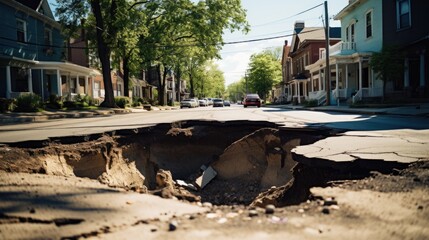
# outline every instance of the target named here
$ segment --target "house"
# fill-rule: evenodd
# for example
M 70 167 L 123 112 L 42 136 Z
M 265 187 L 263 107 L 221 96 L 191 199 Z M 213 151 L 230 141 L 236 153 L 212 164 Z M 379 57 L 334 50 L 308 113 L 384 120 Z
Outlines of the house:
M 77 94 L 88 94 L 90 89 L 90 80 L 94 77 L 100 74 L 98 71 L 67 61 L 67 49 L 64 43 L 64 39 L 61 33 L 61 26 L 55 20 L 47 0 L 0 0 L 0 20 L 2 23 L 0 26 L 0 80 L 0 97 L 15 98 L 22 94 L 29 93 L 36 93 L 46 100 L 52 94 L 59 96 L 67 96 L 71 97 Z
M 311 98 L 311 93 L 318 91 L 322 91 L 325 89 L 320 78 L 321 74 L 315 75 L 305 67 L 311 65 L 318 61 L 326 44 L 325 29 L 321 27 L 305 27 L 305 22 L 297 21 L 294 26 L 294 33 L 291 44 L 289 56 L 291 59 L 290 79 L 287 83 L 288 101 L 292 101 L 296 104 L 301 103 L 303 100 Z M 337 27 L 332 27 L 329 31 L 330 46 L 340 41 L 341 33 L 341 29 Z
M 383 0 L 382 11 L 383 13 L 382 18 L 383 26 L 382 30 L 383 38 L 383 44 L 387 46 L 395 46 L 404 54 L 404 65 L 402 77 L 397 78 L 396 81 L 386 83 L 388 94 L 399 95 L 405 96 L 409 98 L 416 98 L 429 97 L 429 31 L 428 22 L 423 19 L 428 19 L 427 15 L 429 10 L 429 1 L 413 0 Z

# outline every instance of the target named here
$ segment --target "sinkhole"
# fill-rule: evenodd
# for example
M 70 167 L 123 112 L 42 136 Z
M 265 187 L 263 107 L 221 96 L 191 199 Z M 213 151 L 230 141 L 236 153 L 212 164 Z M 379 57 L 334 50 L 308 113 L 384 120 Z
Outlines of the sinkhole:
M 218 122 L 214 121 L 182 121 L 169 124 L 159 124 L 155 126 L 135 129 L 126 129 L 100 134 L 53 138 L 45 141 L 32 141 L 9 144 L 0 147 L 0 154 L 4 157 L 0 163 L 0 170 L 11 172 L 23 172 L 82 177 L 98 180 L 110 186 L 159 195 L 163 197 L 175 197 L 190 201 L 210 202 L 216 205 L 239 204 L 262 206 L 268 204 L 282 206 L 299 203 L 309 198 L 309 187 L 324 186 L 331 180 L 361 178 L 367 176 L 370 171 L 357 165 L 337 168 L 324 164 L 316 167 L 294 155 L 291 150 L 300 145 L 310 144 L 327 137 L 334 136 L 329 129 L 297 129 L 281 127 L 271 122 L 241 121 Z M 208 170 L 212 176 L 206 179 Z

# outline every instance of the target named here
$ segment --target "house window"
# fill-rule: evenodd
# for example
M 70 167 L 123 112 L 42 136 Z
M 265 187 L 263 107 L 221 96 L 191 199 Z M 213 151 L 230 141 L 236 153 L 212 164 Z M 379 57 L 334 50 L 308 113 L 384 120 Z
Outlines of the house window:
M 350 40 L 351 42 L 355 42 L 355 25 L 354 23 L 350 25 Z
M 345 32 L 346 30 L 345 34 L 346 38 L 346 42 L 350 42 L 349 31 L 349 27 L 346 27 L 346 28 Z
M 397 0 L 397 28 L 400 29 L 407 28 L 411 26 L 410 9 L 410 1 L 408 0 Z
M 51 29 L 45 29 L 44 32 L 44 44 L 45 44 L 47 48 L 51 48 L 52 44 L 52 33 Z
M 25 43 L 26 41 L 26 22 L 22 20 L 18 19 L 16 20 L 17 30 L 17 41 Z
M 372 15 L 372 11 L 370 11 L 366 13 L 366 38 L 368 38 L 372 37 L 372 19 L 373 19 Z

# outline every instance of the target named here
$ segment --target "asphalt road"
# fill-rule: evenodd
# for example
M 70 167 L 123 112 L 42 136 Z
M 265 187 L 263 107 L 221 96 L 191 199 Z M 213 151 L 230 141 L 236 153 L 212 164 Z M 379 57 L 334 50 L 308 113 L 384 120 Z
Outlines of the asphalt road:
M 429 130 L 429 122 L 427 118 L 421 117 L 382 115 L 367 115 L 332 112 L 323 112 L 285 109 L 264 107 L 260 108 L 244 108 L 240 105 L 233 105 L 230 107 L 216 108 L 210 107 L 204 107 L 189 109 L 182 109 L 162 111 L 137 112 L 133 113 L 85 118 L 48 120 L 43 122 L 23 123 L 0 126 L 0 143 L 6 143 L 33 140 L 43 140 L 49 137 L 85 135 L 121 129 L 129 129 L 150 126 L 160 123 L 170 123 L 175 121 L 188 120 L 206 120 L 227 121 L 238 120 L 261 121 L 268 121 L 277 123 L 289 127 L 312 127 L 325 126 L 331 128 L 342 129 L 352 131 L 375 131 L 398 130 Z

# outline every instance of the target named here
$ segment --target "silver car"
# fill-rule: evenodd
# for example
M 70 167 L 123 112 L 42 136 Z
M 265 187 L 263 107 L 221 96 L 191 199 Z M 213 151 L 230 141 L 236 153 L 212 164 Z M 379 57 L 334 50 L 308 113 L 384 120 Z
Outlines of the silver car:
M 183 108 L 187 107 L 188 108 L 194 108 L 199 106 L 199 104 L 196 99 L 185 99 L 180 102 L 180 107 Z

